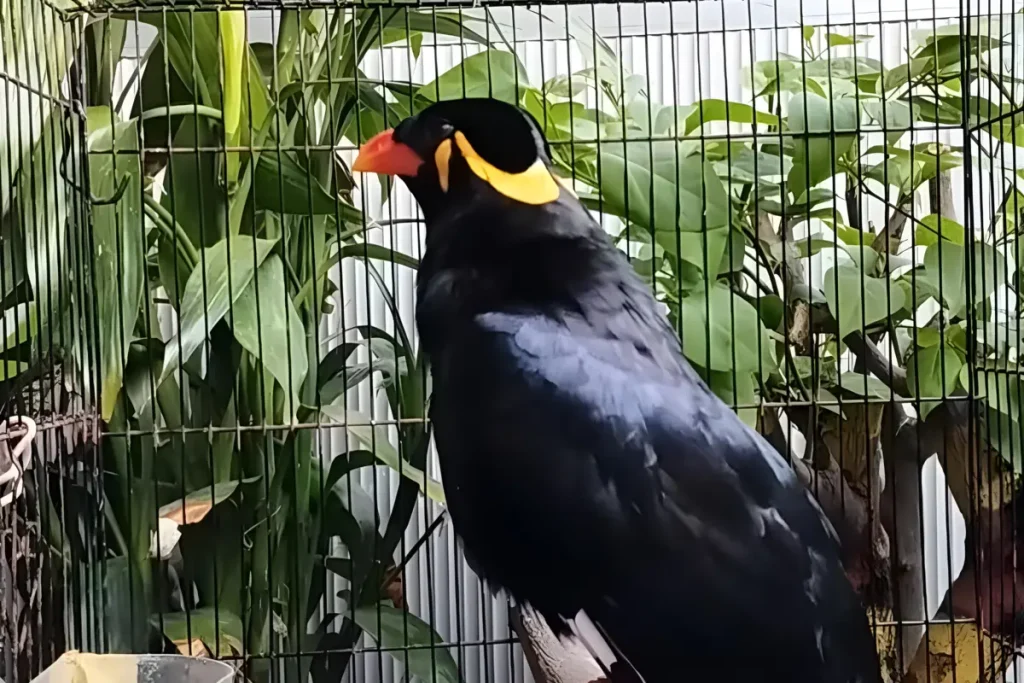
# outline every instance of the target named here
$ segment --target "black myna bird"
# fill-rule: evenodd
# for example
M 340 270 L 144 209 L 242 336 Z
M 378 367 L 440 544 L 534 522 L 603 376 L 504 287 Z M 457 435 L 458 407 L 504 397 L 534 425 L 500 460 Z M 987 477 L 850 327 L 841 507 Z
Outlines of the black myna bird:
M 486 580 L 542 614 L 556 633 L 567 636 L 584 617 L 597 628 L 616 657 L 612 680 L 635 680 L 636 672 L 648 683 L 735 681 L 739 683 L 880 683 L 878 659 L 864 609 L 841 567 L 837 536 L 813 499 L 778 453 L 710 391 L 681 354 L 679 340 L 630 264 L 567 186 L 552 174 L 548 145 L 534 119 L 514 106 L 490 99 L 466 99 L 436 103 L 365 143 L 352 169 L 400 176 L 414 194 L 426 219 L 426 251 L 418 273 L 416 321 L 434 380 L 430 411 L 451 517 L 472 568 Z

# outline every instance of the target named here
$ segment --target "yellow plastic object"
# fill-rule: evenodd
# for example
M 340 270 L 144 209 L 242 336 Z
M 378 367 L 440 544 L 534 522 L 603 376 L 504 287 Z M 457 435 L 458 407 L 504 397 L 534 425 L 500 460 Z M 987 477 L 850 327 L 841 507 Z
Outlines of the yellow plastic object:
M 233 679 L 236 670 L 231 665 L 216 660 L 190 657 L 179 655 L 137 655 L 111 654 L 105 655 L 68 651 L 36 678 L 32 683 L 227 683 Z

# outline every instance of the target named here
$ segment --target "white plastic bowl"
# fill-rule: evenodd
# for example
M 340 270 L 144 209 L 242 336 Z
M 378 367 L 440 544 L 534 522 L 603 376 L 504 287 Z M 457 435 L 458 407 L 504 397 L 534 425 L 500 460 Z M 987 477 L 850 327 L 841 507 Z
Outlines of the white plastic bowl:
M 228 683 L 234 677 L 235 668 L 224 662 L 211 659 L 190 657 L 181 655 L 104 655 L 69 651 L 34 679 L 33 683 Z

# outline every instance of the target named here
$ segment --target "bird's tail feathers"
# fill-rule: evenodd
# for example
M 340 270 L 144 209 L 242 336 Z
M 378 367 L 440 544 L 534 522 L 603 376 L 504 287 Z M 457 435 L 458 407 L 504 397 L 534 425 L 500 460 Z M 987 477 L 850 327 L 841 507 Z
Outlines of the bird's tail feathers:
M 643 679 L 626 657 L 614 643 L 603 628 L 591 620 L 585 611 L 580 610 L 573 619 L 568 620 L 568 624 L 574 636 L 584 645 L 612 683 L 644 683 Z

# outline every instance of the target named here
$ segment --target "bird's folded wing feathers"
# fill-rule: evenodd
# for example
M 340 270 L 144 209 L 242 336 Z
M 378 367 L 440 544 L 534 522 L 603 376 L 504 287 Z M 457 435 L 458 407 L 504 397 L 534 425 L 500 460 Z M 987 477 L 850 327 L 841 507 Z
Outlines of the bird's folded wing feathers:
M 701 556 L 706 573 L 705 589 L 727 591 L 738 608 L 748 596 L 751 611 L 764 600 L 785 599 L 786 586 L 804 593 L 815 589 L 816 560 L 807 548 L 833 556 L 837 545 L 830 526 L 782 458 L 710 392 L 684 360 L 667 368 L 628 339 L 588 336 L 544 317 L 486 314 L 478 322 L 491 337 L 495 363 L 503 364 L 511 382 L 518 376 L 540 411 L 545 401 L 576 406 L 577 410 L 562 410 L 558 438 L 579 440 L 591 432 L 590 442 L 608 446 L 589 449 L 621 496 L 641 497 L 629 502 L 658 516 L 668 537 L 679 538 L 680 531 L 705 548 Z M 783 589 L 777 596 L 763 594 L 765 588 Z

